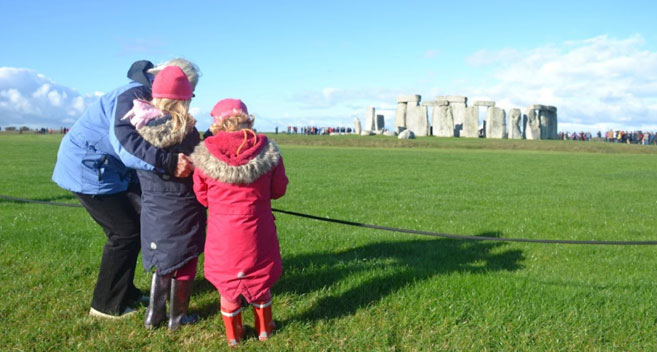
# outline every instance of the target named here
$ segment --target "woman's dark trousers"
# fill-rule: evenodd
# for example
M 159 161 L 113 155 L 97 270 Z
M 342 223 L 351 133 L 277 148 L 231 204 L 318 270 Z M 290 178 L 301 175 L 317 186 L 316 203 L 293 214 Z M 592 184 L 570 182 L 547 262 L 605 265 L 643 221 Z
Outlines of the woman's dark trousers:
M 97 281 L 92 298 L 91 307 L 106 314 L 119 315 L 128 307 L 138 302 L 141 297 L 141 292 L 134 286 L 133 282 L 136 264 L 140 249 L 140 213 L 141 209 L 140 190 L 136 188 L 127 191 L 108 195 L 90 195 L 74 193 L 81 203 L 92 217 L 103 229 L 107 237 L 107 241 L 104 247 Z

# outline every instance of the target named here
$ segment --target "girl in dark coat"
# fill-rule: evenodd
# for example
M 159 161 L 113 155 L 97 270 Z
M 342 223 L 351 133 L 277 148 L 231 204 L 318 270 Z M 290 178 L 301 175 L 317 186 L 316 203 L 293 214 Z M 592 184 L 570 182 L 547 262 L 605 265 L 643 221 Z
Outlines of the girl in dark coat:
M 166 319 L 166 300 L 170 297 L 169 329 L 175 330 L 182 324 L 192 323 L 198 320 L 197 315 L 186 315 L 192 283 L 196 273 L 197 260 L 204 247 L 206 215 L 205 208 L 195 199 L 192 177 L 178 178 L 152 171 L 137 170 L 142 190 L 141 235 L 143 266 L 148 272 L 155 267 L 150 290 L 150 300 L 145 319 L 145 327 L 154 328 Z M 189 105 L 192 95 L 192 87 L 182 70 L 176 66 L 168 66 L 157 75 L 153 83 L 153 101 L 135 100 L 134 107 L 124 118 L 128 118 L 143 138 L 153 145 L 173 153 L 181 153 L 189 155 L 200 141 L 199 133 L 194 126 L 196 122 L 188 112 Z

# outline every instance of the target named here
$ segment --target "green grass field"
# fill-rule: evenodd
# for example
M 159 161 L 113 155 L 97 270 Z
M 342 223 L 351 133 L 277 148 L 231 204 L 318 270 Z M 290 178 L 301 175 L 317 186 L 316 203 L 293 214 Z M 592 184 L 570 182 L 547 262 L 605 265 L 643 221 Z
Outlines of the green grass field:
M 265 344 L 250 338 L 241 346 L 241 350 L 322 351 L 657 351 L 657 290 L 654 246 L 593 246 L 464 241 L 372 230 L 311 220 L 276 213 L 284 270 L 283 277 L 274 288 L 274 315 L 279 327 L 277 334 Z M 542 239 L 657 241 L 657 147 L 609 144 L 601 142 L 484 140 L 426 138 L 404 141 L 383 137 L 276 135 L 290 180 L 287 196 L 272 203 L 275 208 L 370 224 L 455 234 Z M 0 351 L 110 350 L 227 350 L 216 290 L 203 278 L 202 261 L 189 308 L 202 316 L 201 322 L 172 333 L 163 328 L 151 332 L 143 329 L 143 313 L 117 323 L 94 319 L 87 315 L 105 236 L 84 209 L 0 201 Z M 61 136 L 53 135 L 0 135 L 0 195 L 76 204 L 74 197 L 49 181 Z M 149 281 L 138 263 L 137 286 L 147 291 Z M 245 325 L 254 325 L 251 311 L 245 313 Z

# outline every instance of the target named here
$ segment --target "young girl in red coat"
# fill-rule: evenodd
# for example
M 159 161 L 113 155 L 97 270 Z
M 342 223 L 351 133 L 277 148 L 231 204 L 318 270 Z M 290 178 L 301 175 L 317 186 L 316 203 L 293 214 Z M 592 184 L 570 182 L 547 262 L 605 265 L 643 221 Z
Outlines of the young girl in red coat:
M 214 135 L 206 139 L 195 150 L 191 157 L 196 168 L 194 172 L 194 190 L 200 203 L 208 207 L 208 223 L 204 267 L 205 276 L 218 290 L 221 296 L 221 311 L 229 345 L 238 345 L 242 337 L 241 296 L 254 307 L 256 331 L 260 340 L 267 340 L 273 331 L 271 286 L 279 279 L 282 271 L 279 245 L 271 207 L 271 199 L 277 199 L 285 194 L 288 181 L 280 153 L 275 143 L 251 130 L 254 118 L 248 114 L 247 106 L 239 99 L 225 99 L 218 102 L 212 110 L 213 123 L 210 129 Z

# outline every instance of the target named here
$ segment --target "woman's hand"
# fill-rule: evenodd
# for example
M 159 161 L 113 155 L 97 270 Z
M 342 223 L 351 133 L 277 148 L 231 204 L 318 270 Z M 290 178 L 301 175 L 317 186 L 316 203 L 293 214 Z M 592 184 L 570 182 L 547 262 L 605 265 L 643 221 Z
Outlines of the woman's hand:
M 179 178 L 183 178 L 188 176 L 194 171 L 194 166 L 190 158 L 182 153 L 178 153 L 178 161 L 176 169 L 174 176 Z

